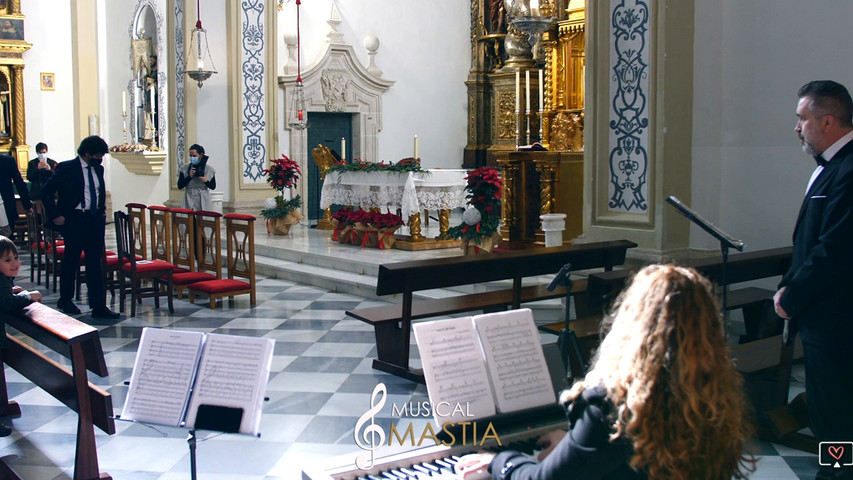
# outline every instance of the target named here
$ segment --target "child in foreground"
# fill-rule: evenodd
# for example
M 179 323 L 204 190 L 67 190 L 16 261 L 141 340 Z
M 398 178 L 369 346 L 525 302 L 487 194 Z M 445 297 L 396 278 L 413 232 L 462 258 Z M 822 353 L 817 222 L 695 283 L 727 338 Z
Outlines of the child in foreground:
M 5 236 L 0 236 L 0 312 L 7 313 L 19 310 L 33 302 L 41 302 L 43 296 L 37 291 L 27 291 L 20 287 L 14 285 L 14 279 L 20 268 L 21 263 L 18 257 L 17 249 L 13 241 Z M 0 437 L 10 436 L 12 428 L 0 417 Z M 6 348 L 5 325 L 0 319 L 1 328 L 0 333 L 0 348 Z

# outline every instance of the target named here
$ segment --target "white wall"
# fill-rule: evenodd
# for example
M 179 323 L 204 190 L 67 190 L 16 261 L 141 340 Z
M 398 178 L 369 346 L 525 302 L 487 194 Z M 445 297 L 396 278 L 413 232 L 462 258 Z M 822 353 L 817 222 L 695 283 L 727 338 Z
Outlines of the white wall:
M 793 228 L 808 178 L 814 167 L 813 159 L 803 153 L 794 132 L 797 88 L 812 79 L 833 79 L 853 90 L 853 51 L 849 47 L 849 33 L 853 12 L 849 0 L 826 0 L 819 2 L 802 2 L 794 0 L 722 0 L 717 2 L 696 1 L 692 199 L 693 207 L 735 237 L 745 240 L 750 250 L 790 245 Z M 691 234 L 691 246 L 713 248 L 719 246 L 695 227 Z
M 363 39 L 372 33 L 380 40 L 380 46 L 374 62 L 383 72 L 382 77 L 396 82 L 383 97 L 383 129 L 379 135 L 379 158 L 367 160 L 395 162 L 412 154 L 414 134 L 419 135 L 419 153 L 424 167 L 459 168 L 467 138 L 467 88 L 465 84 L 470 67 L 470 2 L 463 0 L 335 0 L 341 19 L 338 30 L 344 34 L 344 42 L 353 46 L 362 64 L 368 66 L 368 56 Z M 332 0 L 313 0 L 300 6 L 302 46 L 302 71 L 307 70 L 319 60 L 325 52 Z M 278 30 L 279 60 L 276 72 L 282 76 L 288 53 L 283 34 L 296 32 L 295 4 L 291 1 L 278 16 Z M 287 135 L 281 124 L 279 135 L 283 152 L 290 155 Z M 282 113 L 280 104 L 278 114 Z
M 49 2 L 26 1 L 22 2 L 22 14 L 26 16 L 24 23 L 26 41 L 33 45 L 24 55 L 26 66 L 24 70 L 24 93 L 26 109 L 26 143 L 32 146 L 31 156 L 35 156 L 34 145 L 39 142 L 45 142 L 49 147 L 50 157 L 59 161 L 73 158 L 76 154 L 77 141 L 74 137 L 73 119 L 71 43 L 70 0 L 53 0 Z M 40 72 L 55 73 L 55 91 L 40 91 Z

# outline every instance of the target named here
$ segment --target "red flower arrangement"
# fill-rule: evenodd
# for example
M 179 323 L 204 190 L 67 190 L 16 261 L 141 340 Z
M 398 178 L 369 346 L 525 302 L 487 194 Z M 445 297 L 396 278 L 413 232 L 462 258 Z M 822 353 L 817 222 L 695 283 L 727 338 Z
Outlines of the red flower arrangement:
M 280 192 L 287 188 L 295 188 L 301 172 L 297 163 L 282 153 L 282 158 L 271 160 L 271 167 L 262 171 L 267 177 L 267 182 L 274 189 Z
M 294 223 L 302 218 L 298 211 L 302 204 L 300 195 L 293 196 L 289 200 L 285 200 L 283 194 L 284 189 L 296 187 L 298 181 L 301 173 L 298 163 L 285 156 L 283 153 L 281 158 L 271 160 L 270 168 L 262 170 L 267 177 L 267 183 L 279 193 L 275 198 L 268 199 L 265 203 L 265 208 L 261 211 L 261 215 L 268 220 L 278 218 L 286 217 L 289 215 L 296 217 Z
M 381 248 L 389 248 L 393 243 L 393 232 L 404 223 L 401 216 L 391 213 L 384 213 L 359 210 L 342 209 L 331 215 L 336 224 L 332 239 L 343 243 L 359 244 L 363 246 L 377 246 Z
M 502 180 L 497 169 L 490 167 L 482 167 L 467 173 L 466 196 L 468 203 L 467 209 L 463 214 L 463 223 L 448 230 L 443 238 L 459 238 L 479 244 L 482 238 L 493 236 L 498 230 L 500 219 L 500 210 L 502 194 Z

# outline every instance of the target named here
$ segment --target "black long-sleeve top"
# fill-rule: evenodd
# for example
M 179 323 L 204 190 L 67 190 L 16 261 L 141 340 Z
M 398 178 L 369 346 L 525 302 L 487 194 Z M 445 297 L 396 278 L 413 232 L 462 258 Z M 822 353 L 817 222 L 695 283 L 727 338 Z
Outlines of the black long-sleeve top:
M 496 456 L 491 463 L 489 469 L 494 480 L 561 479 L 583 480 L 602 479 L 646 479 L 645 474 L 633 470 L 628 464 L 633 452 L 631 443 L 624 440 L 610 441 L 611 428 L 608 419 L 613 406 L 606 398 L 606 391 L 603 386 L 585 390 L 581 396 L 566 406 L 569 428 L 566 435 L 543 461 L 537 462 L 524 454 L 513 451 L 503 451 Z

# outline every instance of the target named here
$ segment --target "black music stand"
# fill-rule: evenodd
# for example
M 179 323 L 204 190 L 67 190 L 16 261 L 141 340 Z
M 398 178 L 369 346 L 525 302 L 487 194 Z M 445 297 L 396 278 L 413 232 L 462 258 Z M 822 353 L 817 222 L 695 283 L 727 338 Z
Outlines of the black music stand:
M 674 206 L 679 212 L 708 233 L 715 238 L 719 240 L 722 258 L 721 271 L 722 297 L 722 315 L 728 328 L 728 318 L 727 301 L 728 285 L 726 276 L 729 248 L 733 248 L 739 251 L 743 251 L 745 245 L 743 241 L 734 239 L 707 220 L 686 206 L 678 199 L 671 195 L 665 200 L 670 204 Z
M 570 277 L 571 264 L 567 262 L 558 272 L 554 278 L 547 287 L 547 291 L 553 291 L 558 285 L 563 285 L 566 290 L 565 319 L 564 327 L 560 331 L 558 338 L 558 345 L 564 367 L 568 367 L 572 374 L 572 378 L 580 378 L 586 374 L 586 369 L 584 360 L 576 334 L 570 327 L 570 314 L 571 294 L 573 283 Z M 574 353 L 572 358 L 569 357 L 570 353 Z M 580 374 L 576 376 L 576 371 Z

